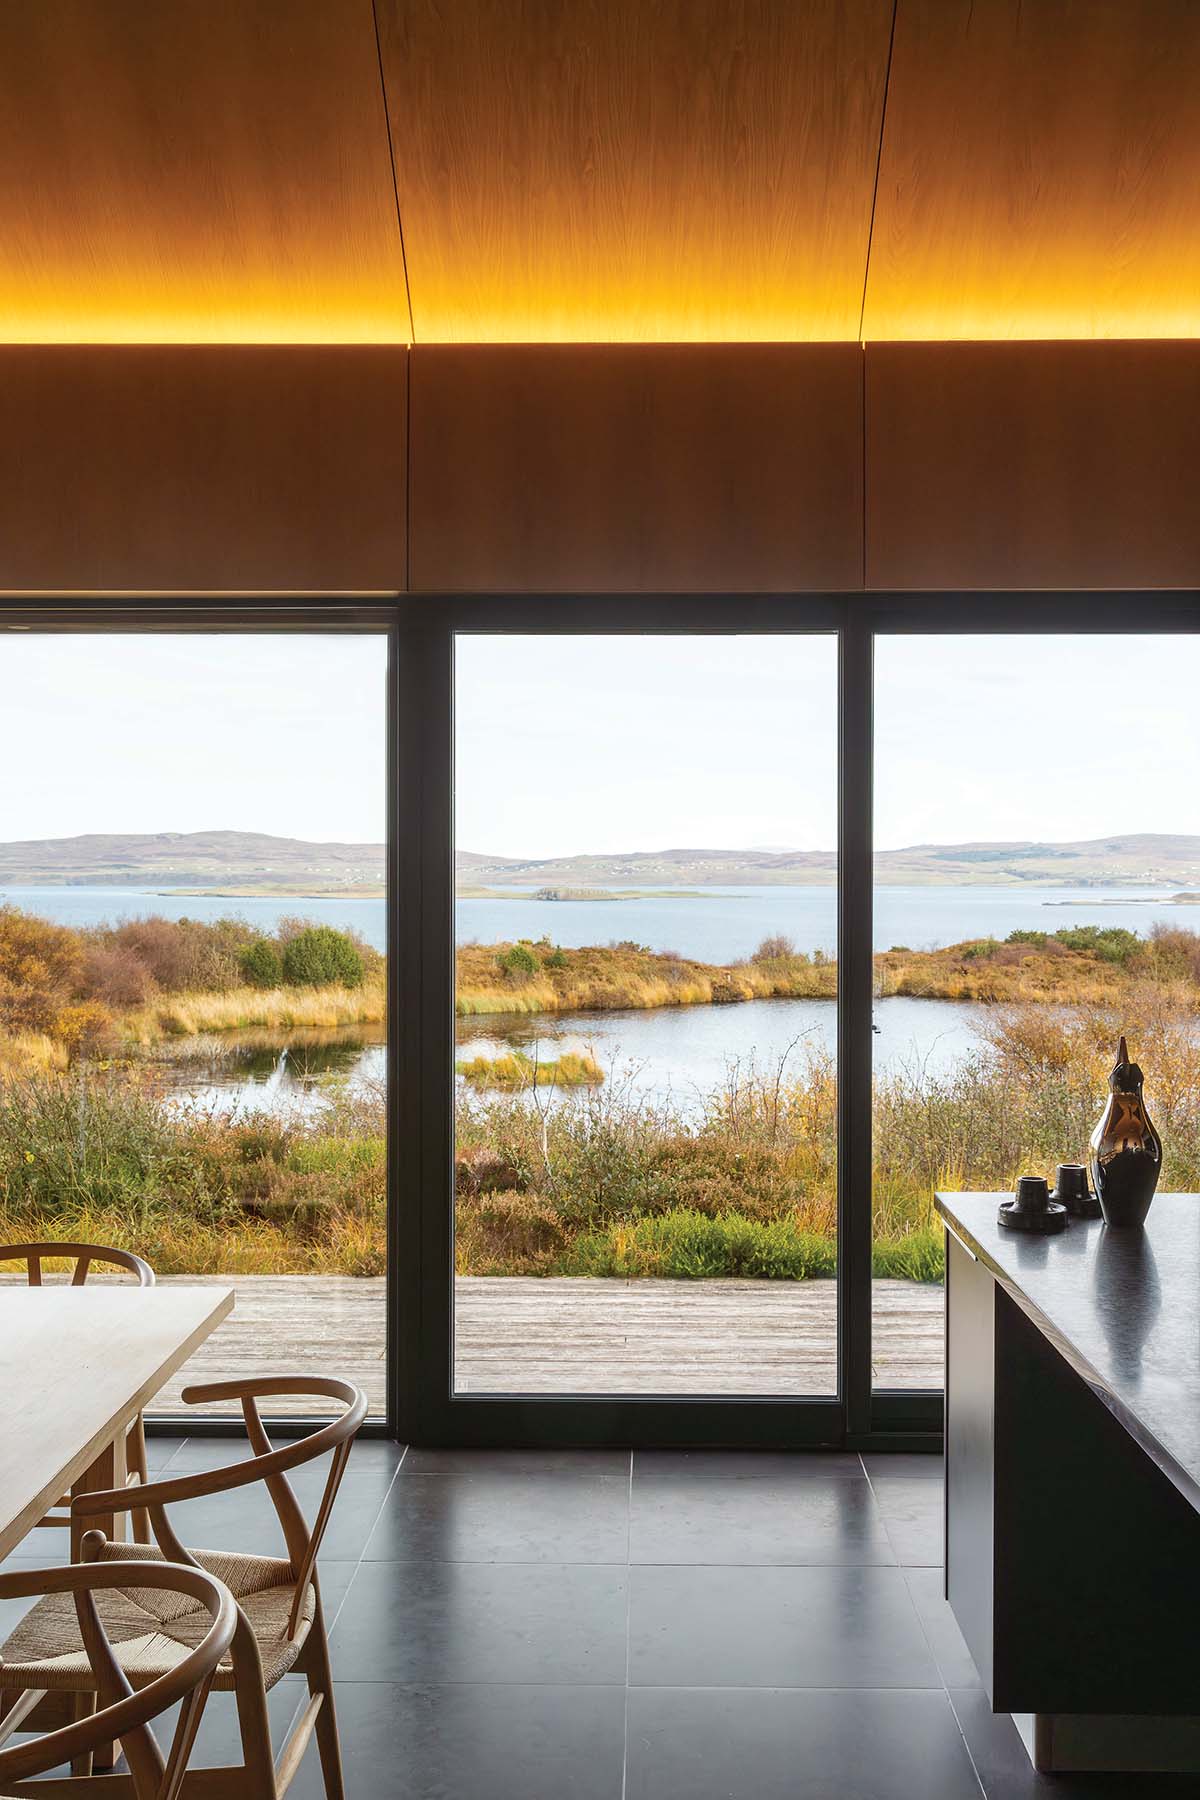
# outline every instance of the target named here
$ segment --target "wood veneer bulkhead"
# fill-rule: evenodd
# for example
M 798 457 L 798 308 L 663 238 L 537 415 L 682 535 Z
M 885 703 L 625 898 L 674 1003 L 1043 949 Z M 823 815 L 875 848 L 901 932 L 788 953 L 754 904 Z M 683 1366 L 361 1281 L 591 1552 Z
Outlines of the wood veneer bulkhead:
M 432 591 L 775 591 L 859 588 L 862 568 L 861 351 L 856 344 L 667 346 L 415 346 L 411 354 L 411 586 Z
M 0 347 L 4 429 L 0 437 L 0 589 L 15 591 L 391 591 L 405 586 L 406 351 L 392 346 Z
M 1190 588 L 1200 586 L 1200 508 L 1196 500 L 1196 472 L 1200 464 L 1200 341 L 954 344 L 869 344 L 866 349 L 866 581 L 877 589 Z
M 407 343 L 409 316 L 371 0 L 38 0 L 0 7 L 0 341 L 36 343 Z
M 893 7 L 886 0 L 553 0 L 378 0 L 377 10 L 416 340 L 421 343 L 644 342 L 853 339 L 858 333 Z
M 897 8 L 863 324 L 866 340 L 1125 339 L 1186 337 L 1195 331 L 1200 270 L 1200 6 L 1189 0 L 901 0 Z

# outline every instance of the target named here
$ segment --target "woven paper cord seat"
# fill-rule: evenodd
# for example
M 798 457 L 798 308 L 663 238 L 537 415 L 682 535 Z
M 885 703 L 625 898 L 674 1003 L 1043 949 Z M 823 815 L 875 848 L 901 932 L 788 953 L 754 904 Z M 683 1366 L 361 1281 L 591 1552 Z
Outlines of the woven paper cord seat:
M 196 1601 L 166 1591 L 130 1588 L 97 1595 L 97 1606 L 118 1662 L 135 1688 L 177 1665 L 204 1636 L 212 1623 L 208 1614 Z M 294 1593 L 288 1562 L 263 1556 L 198 1550 L 192 1552 L 199 1565 L 229 1588 L 254 1632 L 263 1664 L 264 1687 L 271 1688 L 294 1666 L 315 1613 L 315 1592 L 310 1582 L 307 1587 L 297 1636 L 289 1641 L 286 1630 Z M 93 1691 L 96 1683 L 79 1632 L 73 1596 L 59 1593 L 39 1600 L 0 1648 L 0 1688 Z M 164 1560 L 154 1546 L 112 1543 L 102 1560 Z M 213 1685 L 218 1691 L 232 1691 L 234 1683 L 228 1656 L 219 1665 Z

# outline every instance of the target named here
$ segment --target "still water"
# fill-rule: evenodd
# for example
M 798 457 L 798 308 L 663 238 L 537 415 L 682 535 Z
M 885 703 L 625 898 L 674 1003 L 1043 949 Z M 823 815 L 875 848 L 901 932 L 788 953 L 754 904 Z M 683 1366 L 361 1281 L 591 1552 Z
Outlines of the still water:
M 832 1002 L 775 999 L 724 1006 L 562 1015 L 538 1019 L 493 1016 L 458 1021 L 457 1037 L 466 1054 L 495 1054 L 516 1047 L 545 1058 L 589 1048 L 610 1075 L 646 1097 L 689 1109 L 724 1081 L 733 1064 L 773 1071 L 783 1057 L 799 1069 L 808 1050 L 834 1050 L 837 1010 Z M 459 899 L 455 910 L 458 942 L 549 938 L 568 947 L 626 939 L 716 964 L 748 956 L 767 935 L 785 934 L 803 951 L 835 949 L 837 892 L 831 887 L 705 888 L 697 898 L 677 895 L 620 900 L 543 902 L 518 889 L 498 899 Z M 360 1092 L 382 1085 L 386 1061 L 382 1028 L 350 1027 L 340 1031 L 296 1031 L 271 1037 L 256 1033 L 194 1041 L 170 1076 L 179 1100 L 226 1110 L 314 1108 L 322 1105 L 322 1086 L 332 1074 Z M 1171 904 L 1163 890 L 882 887 L 875 892 L 875 946 L 923 949 L 1020 928 L 1053 930 L 1079 924 L 1121 925 L 1143 934 L 1158 920 L 1186 924 L 1198 915 Z M 209 919 L 235 914 L 268 931 L 289 914 L 352 929 L 382 950 L 385 946 L 385 902 L 361 898 L 226 899 L 123 888 L 0 889 L 3 900 L 66 924 L 83 926 L 151 913 Z M 948 1072 L 976 1043 L 977 1008 L 956 1003 L 893 998 L 875 1005 L 875 1067 L 920 1066 L 933 1075 Z
M 590 1051 L 620 1090 L 693 1113 L 736 1067 L 772 1074 L 780 1066 L 799 1074 L 809 1052 L 833 1052 L 836 1045 L 836 1005 L 830 1001 L 760 1000 L 735 1005 L 561 1015 L 551 1020 L 512 1015 L 458 1020 L 455 1033 L 461 1056 L 496 1055 L 515 1049 L 544 1061 L 570 1051 Z M 172 1067 L 170 1085 L 180 1101 L 222 1111 L 307 1111 L 323 1105 L 324 1084 L 331 1075 L 345 1082 L 351 1093 L 381 1092 L 387 1066 L 382 1027 L 348 1027 L 333 1031 L 293 1031 L 276 1039 L 259 1033 L 239 1033 L 236 1044 L 216 1036 L 191 1042 L 187 1060 Z M 933 1075 L 948 1071 L 975 1043 L 975 1008 L 948 1002 L 893 998 L 876 1004 L 876 1067 L 920 1066 Z
M 836 890 L 831 887 L 758 887 L 702 888 L 696 898 L 680 895 L 622 900 L 544 902 L 531 898 L 535 889 L 514 889 L 495 899 L 460 898 L 455 905 L 458 942 L 550 938 L 568 948 L 627 939 L 708 962 L 725 963 L 750 954 L 765 936 L 783 933 L 800 949 L 834 951 L 836 944 Z M 1084 923 L 1125 926 L 1143 935 L 1156 920 L 1185 924 L 1197 914 L 1173 905 L 1162 888 L 1141 889 L 881 886 L 875 890 L 875 948 L 925 949 L 986 935 L 1004 936 L 1014 928 L 1051 930 Z M 386 948 L 385 901 L 360 897 L 219 898 L 145 889 L 100 887 L 0 888 L 0 899 L 64 924 L 86 926 L 149 914 L 210 920 L 235 915 L 269 932 L 287 915 L 355 929 L 378 950 Z

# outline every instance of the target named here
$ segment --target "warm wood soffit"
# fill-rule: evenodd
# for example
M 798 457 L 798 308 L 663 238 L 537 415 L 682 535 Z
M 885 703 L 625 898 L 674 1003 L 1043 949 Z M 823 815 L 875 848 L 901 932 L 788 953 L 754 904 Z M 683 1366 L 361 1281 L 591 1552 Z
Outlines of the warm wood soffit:
M 1183 0 L 657 0 L 257 0 L 40 0 L 0 8 L 0 342 L 441 342 L 1186 337 L 1200 330 L 1200 5 Z
M 0 342 L 183 343 L 408 342 L 409 318 L 370 0 L 35 0 L 0 6 Z
M 661 0 L 578 0 L 552 7 L 526 0 L 377 0 L 417 342 L 790 340 L 857 338 L 891 25 L 892 0 Z

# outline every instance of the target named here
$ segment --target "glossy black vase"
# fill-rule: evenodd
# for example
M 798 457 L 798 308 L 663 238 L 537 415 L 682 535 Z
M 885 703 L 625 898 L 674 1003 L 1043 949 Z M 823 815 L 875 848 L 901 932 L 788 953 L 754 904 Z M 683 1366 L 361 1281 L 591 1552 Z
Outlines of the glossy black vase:
M 1105 1111 L 1090 1139 L 1089 1167 L 1105 1224 L 1116 1227 L 1140 1227 L 1145 1221 L 1159 1179 L 1162 1157 L 1161 1141 L 1146 1111 L 1143 1096 L 1143 1074 L 1139 1066 L 1129 1061 L 1126 1040 L 1121 1036 L 1117 1062 L 1109 1079 L 1110 1095 Z

